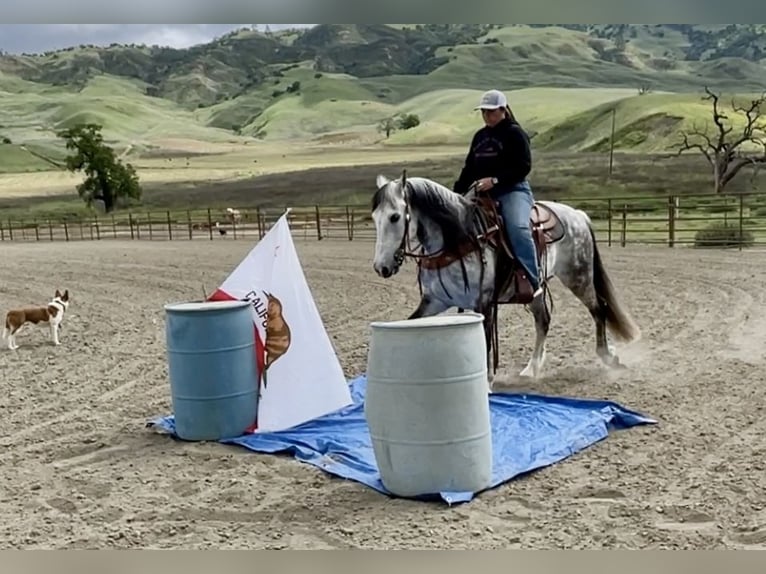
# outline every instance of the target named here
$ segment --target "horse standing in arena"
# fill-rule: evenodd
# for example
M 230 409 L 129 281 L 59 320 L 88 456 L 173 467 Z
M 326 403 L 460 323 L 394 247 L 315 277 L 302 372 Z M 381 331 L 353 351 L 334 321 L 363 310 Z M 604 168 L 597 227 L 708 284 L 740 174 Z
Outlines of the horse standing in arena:
M 497 331 L 497 304 L 525 304 L 534 316 L 536 337 L 533 353 L 520 376 L 539 377 L 544 363 L 551 311 L 546 301 L 549 280 L 555 276 L 587 307 L 595 323 L 596 352 L 606 366 L 624 368 L 608 339 L 607 328 L 617 340 L 629 342 L 640 338 L 640 330 L 619 299 L 601 259 L 589 217 L 582 211 L 565 204 L 551 201 L 537 201 L 530 220 L 537 249 L 544 294 L 533 299 L 518 287 L 521 270 L 507 245 L 502 220 L 492 199 L 475 195 L 475 189 L 463 196 L 434 181 L 420 177 L 408 178 L 405 171 L 400 179 L 390 180 L 382 175 L 377 175 L 377 190 L 372 199 L 372 216 L 377 231 L 373 266 L 376 273 L 385 278 L 397 274 L 406 256 L 417 259 L 421 301 L 409 319 L 436 315 L 454 306 L 483 314 L 489 366 L 491 352 L 494 368 L 490 373 L 490 385 L 498 364 Z M 419 243 L 420 249 L 416 253 L 411 246 Z

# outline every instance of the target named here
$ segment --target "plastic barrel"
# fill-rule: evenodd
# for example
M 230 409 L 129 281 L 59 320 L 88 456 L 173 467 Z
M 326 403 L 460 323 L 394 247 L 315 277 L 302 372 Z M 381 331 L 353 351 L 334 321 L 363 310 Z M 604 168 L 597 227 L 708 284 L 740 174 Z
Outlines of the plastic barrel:
M 393 494 L 408 497 L 448 492 L 477 492 L 490 486 L 492 474 L 492 447 L 488 390 L 487 353 L 481 314 L 466 313 L 402 321 L 373 323 L 368 359 L 365 412 L 375 457 L 383 485 Z
M 255 333 L 250 304 L 246 301 L 206 301 L 168 304 L 164 306 L 166 313 L 166 332 L 168 367 L 176 433 L 180 438 L 192 441 L 215 440 L 240 436 L 256 422 L 258 402 L 258 374 L 255 353 Z

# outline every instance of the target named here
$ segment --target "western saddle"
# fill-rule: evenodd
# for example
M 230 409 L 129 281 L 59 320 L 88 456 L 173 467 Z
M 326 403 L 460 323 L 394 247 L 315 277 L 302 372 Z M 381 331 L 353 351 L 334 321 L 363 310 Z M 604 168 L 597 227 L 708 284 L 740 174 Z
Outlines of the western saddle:
M 498 210 L 498 202 L 484 194 L 475 196 L 474 202 L 480 207 L 482 232 L 479 238 L 484 240 L 495 249 L 497 255 L 495 297 L 498 304 L 529 304 L 533 298 L 533 289 L 522 266 L 518 263 L 508 242 L 503 219 Z M 544 270 L 542 266 L 548 245 L 560 240 L 564 235 L 564 227 L 556 214 L 542 203 L 535 202 L 531 211 L 529 223 L 536 251 L 541 278 L 544 282 Z
M 419 275 L 421 269 L 440 269 L 480 249 L 484 243 L 489 245 L 496 251 L 495 284 L 494 295 L 487 308 L 483 310 L 485 317 L 485 333 L 487 337 L 488 351 L 492 353 L 493 372 L 496 372 L 499 364 L 498 323 L 498 304 L 530 304 L 533 299 L 533 290 L 524 270 L 515 257 L 506 237 L 504 221 L 498 210 L 498 202 L 487 195 L 478 193 L 472 185 L 473 196 L 471 200 L 476 207 L 476 218 L 480 231 L 473 241 L 467 241 L 454 252 L 440 252 L 436 254 L 418 257 Z M 534 202 L 529 222 L 536 250 L 543 288 L 543 299 L 546 295 L 547 287 L 545 281 L 546 269 L 544 257 L 548 246 L 564 237 L 565 229 L 557 215 L 542 203 Z
M 450 253 L 443 252 L 419 260 L 419 266 L 424 269 L 436 269 L 441 268 L 477 250 L 481 243 L 488 243 L 497 252 L 495 295 L 496 304 L 527 304 L 532 301 L 533 290 L 524 270 L 515 257 L 506 237 L 505 224 L 498 210 L 498 202 L 487 195 L 474 191 L 472 202 L 478 207 L 477 216 L 480 232 L 476 238 L 478 243 L 465 243 L 456 252 Z M 542 264 L 548 245 L 560 240 L 564 235 L 564 227 L 556 214 L 543 204 L 535 201 L 530 217 L 530 226 L 537 253 L 538 265 Z M 541 275 L 545 274 L 542 267 Z

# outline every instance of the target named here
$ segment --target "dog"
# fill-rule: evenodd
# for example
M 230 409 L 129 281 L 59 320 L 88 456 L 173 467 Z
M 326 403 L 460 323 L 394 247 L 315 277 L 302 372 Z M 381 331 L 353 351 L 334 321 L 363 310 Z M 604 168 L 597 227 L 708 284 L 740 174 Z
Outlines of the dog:
M 48 323 L 50 329 L 51 339 L 54 345 L 60 345 L 58 332 L 69 304 L 69 294 L 68 289 L 62 294 L 57 288 L 54 298 L 44 307 L 33 307 L 17 309 L 13 309 L 7 312 L 5 320 L 5 327 L 3 333 L 3 338 L 8 340 L 8 349 L 14 350 L 19 348 L 16 342 L 16 336 L 21 328 L 27 323 L 35 324 L 42 323 Z

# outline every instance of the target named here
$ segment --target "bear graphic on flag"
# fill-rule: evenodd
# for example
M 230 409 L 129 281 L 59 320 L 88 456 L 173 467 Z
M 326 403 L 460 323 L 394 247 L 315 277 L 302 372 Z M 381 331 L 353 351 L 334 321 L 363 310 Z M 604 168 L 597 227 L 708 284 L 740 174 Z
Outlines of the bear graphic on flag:
M 250 291 L 242 300 L 251 303 L 256 314 L 262 321 L 262 325 L 265 331 L 264 354 L 259 358 L 264 364 L 259 366 L 263 387 L 267 388 L 267 371 L 274 362 L 286 353 L 290 346 L 290 328 L 282 312 L 283 307 L 281 301 L 270 293 L 264 291 L 261 297 L 254 291 Z M 266 300 L 265 310 L 263 303 L 264 295 Z
M 208 300 L 246 300 L 250 302 L 253 316 L 256 357 L 259 379 L 253 383 L 260 387 L 257 422 L 252 428 L 253 432 L 277 431 L 287 429 L 346 407 L 352 403 L 349 387 L 336 353 L 328 336 L 307 283 L 294 245 L 285 213 L 279 219 L 211 296 Z

